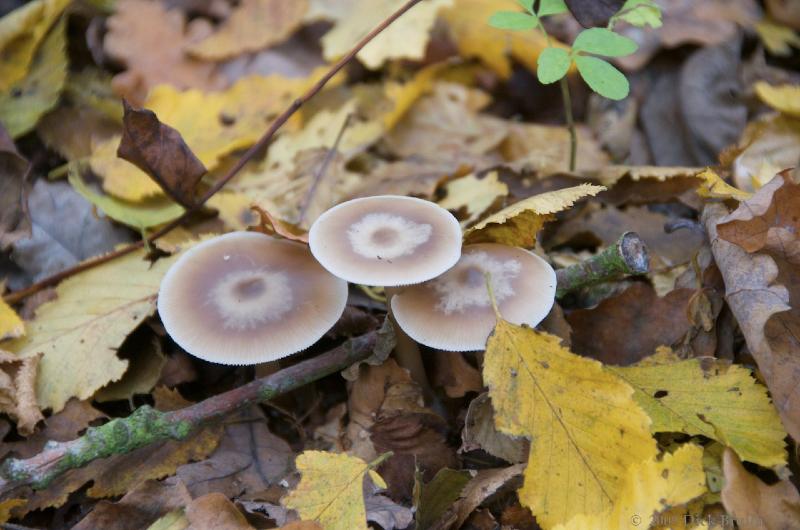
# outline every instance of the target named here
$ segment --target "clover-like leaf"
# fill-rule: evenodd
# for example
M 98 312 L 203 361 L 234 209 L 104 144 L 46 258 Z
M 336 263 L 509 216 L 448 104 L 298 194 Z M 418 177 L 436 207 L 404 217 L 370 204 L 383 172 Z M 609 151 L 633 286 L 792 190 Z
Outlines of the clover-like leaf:
M 663 25 L 661 8 L 652 0 L 628 0 L 618 14 L 614 17 L 612 25 L 618 21 L 622 20 L 636 27 L 644 27 L 648 25 L 654 28 L 658 28 Z
M 534 4 L 534 0 L 517 0 L 518 4 L 524 9 L 528 12 L 534 15 L 535 15 Z
M 489 25 L 498 29 L 513 30 L 526 30 L 535 28 L 538 24 L 538 20 L 534 15 L 526 13 L 518 12 L 501 11 L 493 14 L 489 20 Z
M 595 57 L 578 55 L 575 60 L 580 75 L 593 91 L 604 97 L 614 100 L 621 100 L 627 97 L 630 91 L 630 86 L 628 81 L 622 72 L 606 61 Z
M 629 38 L 625 37 L 605 28 L 591 28 L 582 31 L 577 37 L 573 44 L 573 50 L 582 52 L 609 57 L 619 57 L 629 55 L 635 52 L 638 48 L 636 42 Z
M 552 47 L 548 47 L 540 54 L 537 64 L 537 76 L 539 81 L 543 84 L 550 84 L 560 80 L 567 74 L 571 63 L 571 58 L 569 53 L 564 49 Z
M 568 10 L 567 6 L 563 0 L 540 0 L 540 7 L 538 13 L 537 13 L 539 17 L 555 15 L 567 12 Z

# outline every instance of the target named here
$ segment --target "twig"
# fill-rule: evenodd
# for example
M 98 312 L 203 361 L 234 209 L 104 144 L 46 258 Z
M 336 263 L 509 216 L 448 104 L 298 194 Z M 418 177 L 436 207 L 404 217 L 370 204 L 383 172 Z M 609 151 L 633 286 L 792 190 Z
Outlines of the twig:
M 371 41 L 391 24 L 422 0 L 408 0 L 405 4 L 366 35 L 345 55 L 330 68 L 327 73 L 302 95 L 293 101 L 289 107 L 275 119 L 261 138 L 241 156 L 237 163 L 202 196 L 193 207 L 187 210 L 181 216 L 150 235 L 146 241 L 151 243 L 179 226 L 237 175 L 242 168 L 258 153 L 269 144 L 276 133 L 301 107 L 313 97 Z M 71 268 L 62 271 L 32 285 L 25 289 L 8 294 L 2 298 L 7 304 L 14 304 L 45 288 L 53 286 L 74 275 L 131 253 L 143 247 L 145 239 L 101 256 L 83 262 Z
M 570 136 L 570 149 L 569 168 L 570 172 L 574 172 L 576 169 L 577 153 L 577 132 L 573 114 L 571 96 L 567 76 L 563 76 L 560 81 L 560 86 L 562 94 L 563 105 L 568 128 Z
M 646 274 L 649 269 L 649 258 L 645 244 L 635 232 L 627 232 L 614 244 L 595 256 L 581 263 L 573 265 L 557 271 L 557 285 L 556 298 L 562 298 L 571 291 L 595 284 L 620 278 L 625 276 Z
M 0 493 L 5 493 L 17 487 L 27 485 L 37 489 L 45 488 L 57 477 L 71 469 L 82 467 L 97 459 L 130 452 L 136 449 L 162 441 L 187 439 L 199 428 L 231 412 L 257 402 L 263 402 L 343 369 L 370 356 L 381 338 L 377 330 L 348 341 L 333 350 L 232 390 L 212 397 L 185 408 L 167 412 L 158 411 L 149 406 L 140 407 L 126 418 L 117 418 L 99 427 L 89 428 L 83 436 L 69 442 L 49 442 L 41 453 L 27 459 L 8 459 L 0 467 Z

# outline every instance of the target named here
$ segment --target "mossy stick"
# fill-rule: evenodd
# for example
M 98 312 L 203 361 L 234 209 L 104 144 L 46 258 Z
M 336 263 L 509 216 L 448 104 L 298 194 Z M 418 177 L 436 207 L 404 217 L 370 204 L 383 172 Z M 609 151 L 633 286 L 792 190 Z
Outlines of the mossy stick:
M 592 285 L 629 276 L 646 274 L 649 270 L 649 259 L 646 246 L 640 237 L 635 232 L 627 232 L 621 236 L 616 243 L 586 261 L 561 269 L 557 271 L 557 286 L 556 297 L 561 298 L 570 292 Z

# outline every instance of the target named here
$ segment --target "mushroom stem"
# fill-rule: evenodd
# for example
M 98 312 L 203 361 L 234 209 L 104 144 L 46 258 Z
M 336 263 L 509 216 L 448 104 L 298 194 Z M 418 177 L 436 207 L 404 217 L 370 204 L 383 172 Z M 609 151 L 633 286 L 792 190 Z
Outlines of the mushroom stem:
M 385 291 L 388 315 L 395 331 L 395 337 L 396 341 L 395 350 L 395 356 L 397 361 L 400 366 L 408 370 L 412 379 L 419 385 L 425 398 L 426 402 L 430 402 L 434 395 L 427 377 L 426 371 L 422 360 L 419 345 L 410 337 L 405 332 L 397 322 L 392 312 L 391 305 L 392 297 L 399 292 L 400 288 L 384 287 Z
M 626 276 L 646 274 L 649 270 L 649 259 L 647 249 L 642 239 L 635 232 L 627 232 L 622 235 L 616 243 L 586 261 L 556 271 L 557 279 L 557 285 L 556 298 L 563 298 L 566 294 L 591 285 L 621 278 Z
M 374 331 L 350 340 L 330 351 L 234 389 L 181 409 L 165 412 L 144 405 L 125 418 L 117 418 L 99 427 L 90 427 L 83 436 L 67 442 L 48 442 L 42 452 L 27 459 L 7 459 L 0 467 L 0 495 L 26 485 L 38 489 L 45 488 L 55 479 L 71 469 L 84 467 L 95 460 L 115 455 L 126 454 L 143 447 L 168 440 L 185 440 L 194 434 L 197 430 L 230 413 L 254 403 L 267 401 L 341 370 L 370 356 L 383 339 L 379 331 Z

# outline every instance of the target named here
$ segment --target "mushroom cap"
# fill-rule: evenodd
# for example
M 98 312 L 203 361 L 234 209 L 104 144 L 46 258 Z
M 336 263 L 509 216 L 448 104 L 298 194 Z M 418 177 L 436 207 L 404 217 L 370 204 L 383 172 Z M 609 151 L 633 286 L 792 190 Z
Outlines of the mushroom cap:
M 441 276 L 423 284 L 406 287 L 392 298 L 391 305 L 395 319 L 404 331 L 417 342 L 439 349 L 450 351 L 474 351 L 484 349 L 488 338 L 497 323 L 487 290 L 485 272 L 490 274 L 492 288 L 500 313 L 505 320 L 519 325 L 524 324 L 533 327 L 547 316 L 555 300 L 556 284 L 556 273 L 545 260 L 533 253 L 519 248 L 490 243 L 465 246 L 460 260 L 456 265 Z
M 251 232 L 235 232 L 209 239 L 189 249 L 169 269 L 161 283 L 158 299 L 158 310 L 165 328 L 174 341 L 190 354 L 210 362 L 233 365 L 254 364 L 278 359 L 309 347 L 333 326 L 344 311 L 348 292 L 347 283 L 332 275 L 319 265 L 304 245 Z
M 319 262 L 334 275 L 354 283 L 387 287 L 419 283 L 438 276 L 456 263 L 460 255 L 462 236 L 460 225 L 451 213 L 432 202 L 410 197 L 386 195 L 355 199 L 340 204 L 323 213 L 312 226 L 309 233 L 309 243 L 311 251 Z

